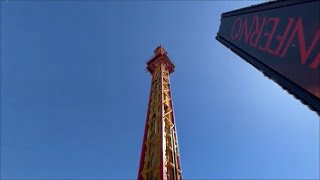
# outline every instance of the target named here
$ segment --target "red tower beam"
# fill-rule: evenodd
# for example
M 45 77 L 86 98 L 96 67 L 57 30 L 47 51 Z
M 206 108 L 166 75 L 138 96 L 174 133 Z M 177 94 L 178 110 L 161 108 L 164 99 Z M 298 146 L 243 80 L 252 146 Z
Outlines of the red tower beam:
M 175 67 L 167 55 L 166 50 L 159 45 L 154 52 L 154 56 L 151 60 L 147 62 L 147 69 L 152 75 L 151 87 L 150 91 L 148 107 L 145 128 L 143 139 L 138 178 L 139 180 L 148 179 L 171 180 L 182 180 L 182 173 L 181 169 L 177 135 L 175 123 L 169 75 L 173 72 Z

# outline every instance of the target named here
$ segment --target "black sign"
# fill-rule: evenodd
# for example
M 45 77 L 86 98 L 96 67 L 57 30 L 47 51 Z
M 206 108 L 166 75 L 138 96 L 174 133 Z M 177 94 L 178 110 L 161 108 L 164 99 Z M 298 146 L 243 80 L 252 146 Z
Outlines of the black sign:
M 300 1 L 296 0 L 282 1 L 270 2 L 229 12 L 222 14 L 221 24 L 216 38 L 225 45 L 278 83 L 319 113 L 320 111 L 320 1 L 310 0 Z

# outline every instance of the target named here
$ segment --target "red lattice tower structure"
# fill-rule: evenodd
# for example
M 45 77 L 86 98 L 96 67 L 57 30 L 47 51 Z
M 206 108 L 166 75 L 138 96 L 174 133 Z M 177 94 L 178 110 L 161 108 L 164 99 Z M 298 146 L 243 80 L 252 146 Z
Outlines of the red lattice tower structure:
M 181 180 L 182 176 L 178 143 L 173 107 L 169 76 L 174 70 L 175 66 L 168 57 L 165 49 L 161 46 L 158 46 L 154 52 L 154 57 L 147 62 L 147 69 L 152 75 L 151 87 L 144 133 L 139 170 L 138 175 L 138 180 L 156 179 L 159 180 Z

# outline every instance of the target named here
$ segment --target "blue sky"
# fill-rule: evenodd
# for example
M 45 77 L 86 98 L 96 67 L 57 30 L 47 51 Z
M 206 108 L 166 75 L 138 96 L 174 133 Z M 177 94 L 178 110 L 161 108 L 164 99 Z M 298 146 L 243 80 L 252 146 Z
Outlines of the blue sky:
M 51 178 L 62 179 L 135 179 L 137 176 L 151 77 L 145 70 L 146 62 L 153 54 L 153 50 L 161 43 L 167 50 L 169 55 L 176 65 L 176 70 L 171 77 L 173 100 L 180 148 L 183 177 L 187 179 L 221 179 L 225 178 L 248 179 L 319 179 L 319 117 L 276 84 L 214 39 L 219 27 L 220 13 L 258 3 L 260 1 L 239 1 L 171 2 L 87 1 L 1 1 L 1 175 L 2 179 L 46 179 Z

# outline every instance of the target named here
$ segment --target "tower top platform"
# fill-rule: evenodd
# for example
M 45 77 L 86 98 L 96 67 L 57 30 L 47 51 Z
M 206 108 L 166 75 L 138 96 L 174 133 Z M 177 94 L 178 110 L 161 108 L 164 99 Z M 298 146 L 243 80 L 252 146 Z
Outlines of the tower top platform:
M 160 44 L 154 51 L 154 55 L 147 63 L 147 69 L 152 75 L 156 67 L 162 65 L 160 64 L 164 64 L 166 69 L 168 69 L 170 74 L 174 71 L 175 66 L 167 55 L 167 53 L 166 49 L 162 46 Z

